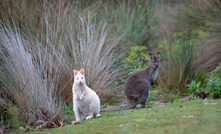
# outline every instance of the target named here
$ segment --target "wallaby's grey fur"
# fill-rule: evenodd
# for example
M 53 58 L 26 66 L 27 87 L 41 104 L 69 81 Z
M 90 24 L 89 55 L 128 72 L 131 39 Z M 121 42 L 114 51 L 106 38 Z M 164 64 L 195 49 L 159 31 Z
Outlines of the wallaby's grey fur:
M 102 109 L 101 112 L 112 111 L 116 111 L 130 109 L 135 108 L 137 104 L 141 104 L 141 107 L 145 108 L 147 98 L 149 97 L 149 93 L 151 86 L 156 78 L 158 74 L 158 71 L 160 63 L 160 54 L 159 52 L 155 55 L 154 55 L 151 53 L 149 53 L 150 57 L 150 61 L 148 66 L 144 69 L 138 71 L 131 75 L 127 80 L 125 84 L 124 92 L 127 102 L 125 105 L 119 106 L 112 108 L 110 108 Z

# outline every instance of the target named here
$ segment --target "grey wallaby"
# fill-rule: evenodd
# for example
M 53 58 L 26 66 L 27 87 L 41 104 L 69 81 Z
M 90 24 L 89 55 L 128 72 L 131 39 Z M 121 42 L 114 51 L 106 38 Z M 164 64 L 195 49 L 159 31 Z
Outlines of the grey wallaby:
M 135 108 L 137 104 L 141 104 L 141 107 L 145 108 L 147 98 L 149 97 L 149 93 L 151 86 L 156 78 L 158 74 L 158 71 L 160 63 L 160 54 L 158 51 L 157 54 L 153 55 L 152 53 L 149 53 L 150 57 L 149 65 L 144 69 L 138 71 L 131 75 L 126 81 L 124 89 L 124 93 L 126 98 L 127 103 L 124 105 L 111 108 L 102 109 L 101 112 L 112 111 L 116 111 L 130 109 Z

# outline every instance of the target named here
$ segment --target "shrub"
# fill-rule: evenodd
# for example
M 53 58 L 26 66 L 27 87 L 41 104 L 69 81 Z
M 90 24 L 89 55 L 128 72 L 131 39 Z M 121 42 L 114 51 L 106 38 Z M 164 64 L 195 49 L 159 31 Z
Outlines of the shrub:
M 120 1 L 116 3 L 112 4 L 108 3 L 104 4 L 104 8 L 98 9 L 97 12 L 98 16 L 97 20 L 104 21 L 106 21 L 108 24 L 112 33 L 126 33 L 124 38 L 123 41 L 127 44 L 124 44 L 129 46 L 134 45 L 144 45 L 148 44 L 151 39 L 151 33 L 150 29 L 157 24 L 157 21 L 155 17 L 155 11 L 159 9 L 160 4 L 159 0 L 137 0 L 133 1 L 128 1 L 128 3 L 124 1 Z
M 195 73 L 194 65 L 193 64 L 195 56 L 194 52 L 195 50 L 195 44 L 196 40 L 194 35 L 191 35 L 194 33 L 183 32 L 179 32 L 181 33 L 175 33 L 172 38 L 171 40 L 163 40 L 158 46 L 158 50 L 162 51 L 161 56 L 161 63 L 160 70 L 158 78 L 160 85 L 161 92 L 166 92 L 170 94 L 177 94 L 185 92 L 186 86 L 187 83 L 194 77 Z
M 128 69 L 133 72 L 137 72 L 136 71 L 145 67 L 148 65 L 149 57 L 149 55 L 147 53 L 147 47 L 145 46 L 132 46 L 130 49 L 130 50 L 127 57 L 125 57 L 122 61 L 126 68 L 127 69 Z
M 221 65 L 219 66 L 213 71 L 212 71 L 208 81 L 208 91 L 212 97 L 216 98 L 220 98 L 221 96 Z
M 187 84 L 188 89 L 187 87 L 187 89 L 191 92 L 189 93 L 193 93 L 201 91 L 203 88 L 201 86 L 201 81 L 199 82 L 194 81 L 196 80 L 192 80 L 190 84 Z
M 72 71 L 74 68 L 78 69 L 85 68 L 85 72 L 87 84 L 90 87 L 94 90 L 98 92 L 102 100 L 106 100 L 109 98 L 106 96 L 112 97 L 116 96 L 115 91 L 113 90 L 116 85 L 114 85 L 116 80 L 122 76 L 124 72 L 120 63 L 125 53 L 120 54 L 117 48 L 121 47 L 121 49 L 125 49 L 121 46 L 120 42 L 124 36 L 110 33 L 106 23 L 93 24 L 91 18 L 94 16 L 79 16 L 79 20 L 77 23 L 73 24 L 71 20 L 68 20 L 69 24 L 67 27 L 69 27 L 69 30 L 67 30 L 67 34 L 64 35 L 65 43 L 64 47 L 62 63 L 62 67 L 67 75 L 69 75 L 70 78 L 73 77 Z
M 198 50 L 200 55 L 198 59 L 197 58 L 196 63 L 199 69 L 208 72 L 210 72 L 215 69 L 219 62 L 221 62 L 221 52 L 220 54 L 221 48 L 220 38 L 221 36 L 221 15 L 220 17 L 221 12 L 220 8 L 221 8 L 220 0 L 201 0 L 199 1 L 191 0 L 191 4 L 190 4 L 179 11 L 181 12 L 176 16 L 178 16 L 176 21 L 179 28 L 183 30 L 196 31 L 196 30 L 200 31 L 204 34 L 202 38 L 200 39 L 198 43 L 199 43 Z

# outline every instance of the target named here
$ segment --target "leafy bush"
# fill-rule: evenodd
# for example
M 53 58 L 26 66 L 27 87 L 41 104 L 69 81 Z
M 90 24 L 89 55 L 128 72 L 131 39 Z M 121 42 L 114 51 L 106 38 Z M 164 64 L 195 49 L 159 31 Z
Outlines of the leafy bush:
M 187 89 L 192 93 L 196 92 L 197 91 L 198 92 L 204 89 L 200 86 L 203 86 L 201 85 L 201 81 L 199 82 L 194 81 L 196 80 L 192 80 L 190 84 L 187 84 L 188 89 L 187 87 Z
M 145 46 L 132 46 L 130 49 L 130 50 L 127 57 L 125 57 L 122 61 L 127 69 L 132 70 L 130 71 L 134 72 L 138 70 L 147 66 L 149 59 L 149 55 L 147 53 L 147 47 Z
M 221 96 L 221 65 L 219 66 L 213 71 L 212 71 L 208 81 L 208 91 L 212 97 L 216 98 L 220 98 Z
M 99 9 L 97 13 L 100 17 L 97 19 L 101 19 L 101 21 L 105 21 L 109 24 L 111 32 L 116 33 L 125 33 L 124 41 L 128 41 L 126 42 L 128 46 L 135 45 L 143 45 L 148 44 L 148 41 L 151 40 L 150 37 L 151 36 L 150 29 L 157 24 L 157 20 L 155 18 L 155 12 L 160 4 L 159 0 L 134 0 L 136 1 L 131 1 L 131 5 L 127 4 L 128 3 L 124 1 L 120 1 L 116 4 L 105 3 L 105 10 L 101 9 L 102 10 Z
M 2 105 L 0 105 L 0 126 L 3 125 L 7 125 L 9 123 L 10 117 L 8 112 L 6 108 L 5 110 L 4 106 L 3 108 Z
M 64 114 L 73 114 L 73 107 L 68 105 L 65 103 L 64 106 Z
M 151 90 L 150 92 L 150 96 L 148 97 L 148 101 L 156 101 L 157 99 L 157 92 L 159 91 L 155 90 Z
M 180 33 L 175 33 L 171 39 L 172 40 L 164 40 L 158 45 L 158 49 L 163 52 L 161 52 L 161 63 L 160 72 L 158 78 L 160 84 L 160 88 L 162 92 L 166 92 L 170 94 L 178 94 L 184 92 L 186 88 L 186 84 L 194 77 L 196 72 L 195 71 L 193 64 L 195 56 L 195 46 L 196 38 L 194 34 L 195 33 L 182 32 L 178 32 Z
M 196 61 L 196 63 L 199 69 L 208 72 L 210 72 L 215 69 L 219 62 L 221 62 L 221 52 L 220 54 L 221 48 L 221 44 L 220 40 L 221 36 L 221 16 L 218 14 L 221 14 L 221 7 L 220 0 L 202 0 L 198 1 L 194 0 L 191 0 L 191 4 L 187 5 L 189 6 L 184 6 L 177 15 L 177 24 L 181 30 L 197 31 L 195 30 L 200 31 L 203 33 L 203 37 L 199 40 L 199 44 L 198 49 L 200 55 L 199 57 Z

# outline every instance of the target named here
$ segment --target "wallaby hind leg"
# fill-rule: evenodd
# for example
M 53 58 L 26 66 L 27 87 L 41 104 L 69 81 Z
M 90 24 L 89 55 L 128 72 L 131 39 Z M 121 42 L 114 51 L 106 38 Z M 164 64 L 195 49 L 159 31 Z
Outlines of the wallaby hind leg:
M 149 90 L 146 90 L 142 95 L 140 100 L 141 108 L 145 108 L 147 99 L 149 96 Z
M 77 124 L 81 123 L 81 119 L 80 115 L 79 110 L 76 106 L 74 106 L 74 110 L 76 121 L 72 121 L 72 124 Z
M 145 108 L 146 104 L 146 100 L 143 100 L 141 103 L 141 108 Z
M 86 117 L 86 121 L 87 120 L 94 118 L 94 113 L 90 113 L 90 115 Z
M 94 117 L 100 117 L 102 115 L 98 114 Z
M 148 96 L 144 96 L 141 98 L 140 105 L 141 103 L 141 108 L 145 108 L 146 104 L 146 103 Z

